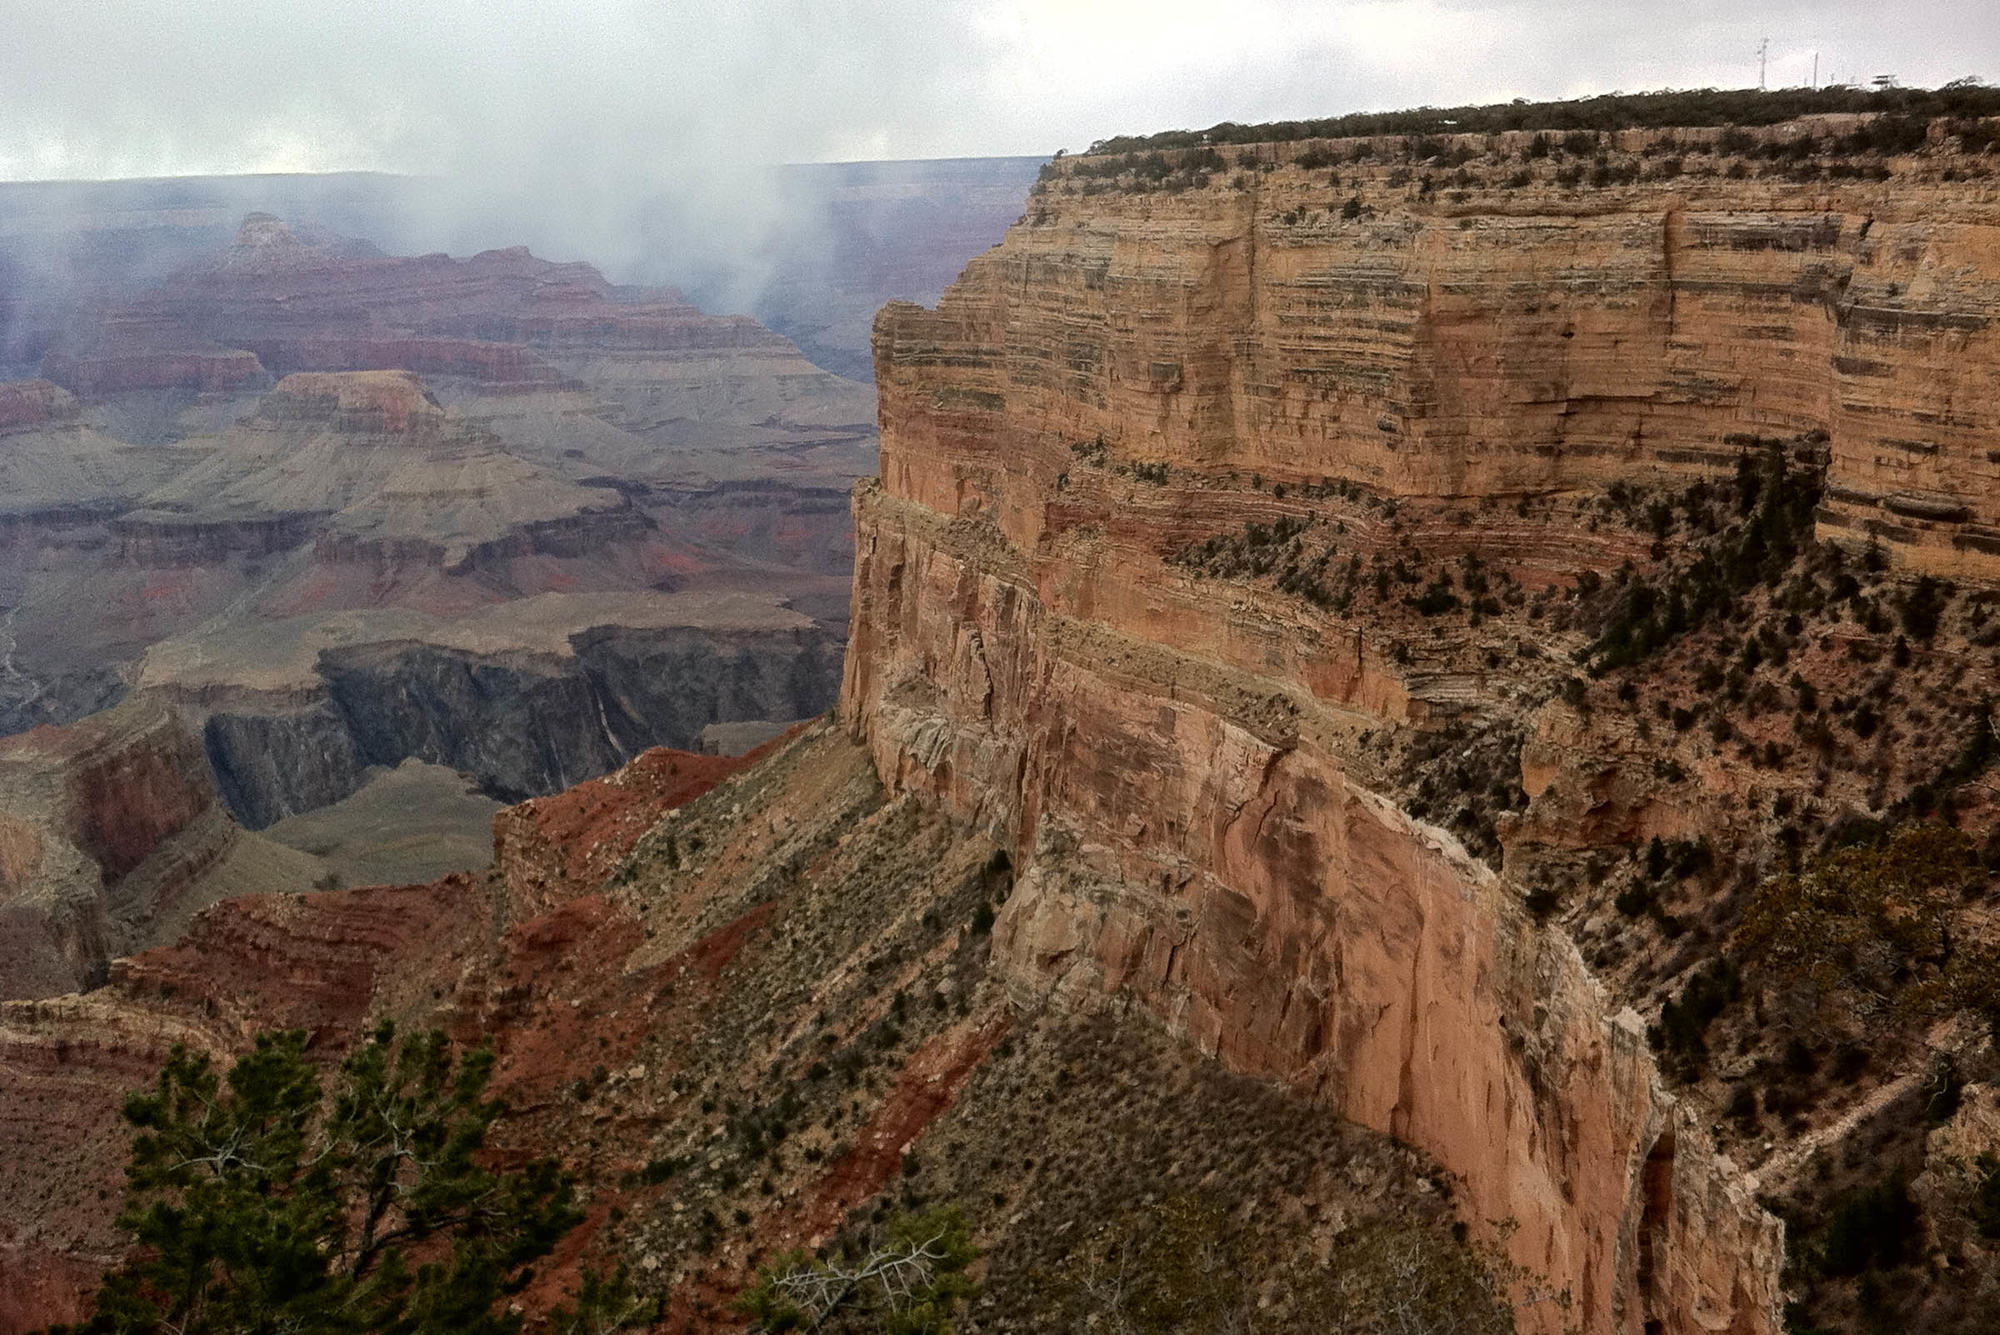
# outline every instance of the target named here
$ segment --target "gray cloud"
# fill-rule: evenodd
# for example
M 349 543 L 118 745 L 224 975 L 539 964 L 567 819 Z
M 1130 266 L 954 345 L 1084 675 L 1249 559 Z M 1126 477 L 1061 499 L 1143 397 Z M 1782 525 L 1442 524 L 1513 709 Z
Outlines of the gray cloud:
M 1772 83 L 1804 83 L 1817 50 L 1823 78 L 1893 73 L 1914 84 L 2000 70 L 2000 9 L 1966 0 L 1904 0 L 1889 26 L 1878 0 L 1624 0 L 975 0 L 74 0 L 0 0 L 0 179 L 364 168 L 427 174 L 440 182 L 410 221 L 408 242 L 455 250 L 521 241 L 553 256 L 589 258 L 625 276 L 654 276 L 745 253 L 778 222 L 779 201 L 761 167 L 781 161 L 1049 152 L 1113 133 L 1401 106 L 1663 86 L 1740 86 L 1754 81 L 1756 41 L 1770 37 Z

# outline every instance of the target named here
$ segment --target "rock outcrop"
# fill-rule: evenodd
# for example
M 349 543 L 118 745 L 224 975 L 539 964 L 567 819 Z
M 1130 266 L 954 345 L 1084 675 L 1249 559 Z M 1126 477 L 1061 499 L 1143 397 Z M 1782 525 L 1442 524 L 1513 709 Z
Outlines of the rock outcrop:
M 885 781 L 938 799 L 1015 848 L 1022 875 L 995 933 L 1020 995 L 1086 1005 L 1132 995 L 1235 1069 L 1278 1077 L 1364 1123 L 1428 1150 L 1461 1178 L 1471 1220 L 1511 1222 L 1510 1255 L 1571 1306 L 1548 1309 L 1551 1328 L 1573 1319 L 1585 1330 L 1775 1330 L 1781 1232 L 1715 1158 L 1658 1076 L 1637 1015 L 1613 1012 L 1566 937 L 1531 923 L 1518 900 L 1444 834 L 1420 827 L 1349 775 L 1342 753 L 1369 707 L 1360 671 L 1326 697 L 1264 665 L 1205 657 L 1223 647 L 1186 622 L 1179 643 L 1126 632 L 1103 601 L 1088 619 L 1062 609 L 1061 575 L 1041 576 L 986 523 L 953 520 L 871 490 L 861 493 L 856 612 L 842 710 L 872 747 Z
M 1392 496 L 1471 499 L 1555 492 L 1632 475 L 1699 471 L 1735 457 L 1733 438 L 1826 432 L 1832 459 L 1824 524 L 1836 536 L 1879 536 L 1895 556 L 1925 570 L 1990 574 L 2000 499 L 1983 444 L 1996 425 L 1983 408 L 2000 356 L 1993 320 L 2000 307 L 2000 214 L 1947 140 L 1884 162 L 1787 173 L 1718 150 L 1720 131 L 1607 135 L 1608 166 L 1561 176 L 1560 155 L 1520 166 L 1532 135 L 1442 136 L 1424 143 L 1436 160 L 1411 162 L 1404 140 L 1300 141 L 1239 150 L 1184 194 L 1105 185 L 1090 158 L 1057 163 L 1005 247 L 974 264 L 957 298 L 930 317 L 904 311 L 886 324 L 877 355 L 910 368 L 969 345 L 1005 367 L 1005 392 L 963 376 L 962 402 L 904 425 L 889 402 L 884 424 L 898 435 L 883 468 L 892 490 L 956 512 L 942 465 L 960 432 L 978 439 L 1034 421 L 1043 443 L 1007 455 L 1046 485 L 1069 463 L 1066 444 L 1103 438 L 1119 457 L 1231 468 L 1295 486 L 1332 475 Z M 1806 123 L 1740 136 L 1752 150 L 1845 128 Z M 1003 319 L 970 293 L 1021 287 Z M 1003 396 L 1005 423 L 979 396 Z
M 146 702 L 132 702 L 70 727 L 38 729 L 0 743 L 0 916 L 0 997 L 47 996 L 101 984 L 112 958 L 173 938 L 198 910 L 220 898 L 259 889 L 307 887 L 317 874 L 317 860 L 245 835 L 218 800 L 199 741 L 171 711 Z
M 100 313 L 93 323 L 62 336 L 41 360 L 41 375 L 86 398 L 149 391 L 167 391 L 210 396 L 267 388 L 272 379 L 253 351 L 207 339 L 154 299 Z
M 0 431 L 10 431 L 73 420 L 78 412 L 74 397 L 46 380 L 28 380 L 0 384 Z
M 1654 1066 L 1641 1017 L 1593 976 L 1568 938 L 1522 908 L 1523 888 L 1406 814 L 1381 742 L 1535 706 L 1493 644 L 1450 649 L 1445 630 L 1364 618 L 1294 559 L 1277 594 L 1201 577 L 1203 553 L 1276 549 L 1318 523 L 1387 582 L 1418 549 L 1530 592 L 1647 556 L 1646 542 L 1599 528 L 1584 503 L 1620 485 L 1673 486 L 1725 474 L 1754 440 L 1823 442 L 1828 463 L 1821 533 L 1858 544 L 1872 535 L 1912 570 L 1990 574 L 1981 526 L 2000 516 L 1979 437 L 1983 386 L 2000 365 L 1989 331 L 1997 216 L 1949 142 L 1810 182 L 1734 156 L 1826 129 L 1790 124 L 1729 142 L 1710 132 L 1609 136 L 1602 181 L 1533 156 L 1528 134 L 1425 140 L 1458 174 L 1430 177 L 1402 139 L 1164 152 L 1150 187 L 1142 159 L 1059 161 L 1004 244 L 972 264 L 934 311 L 891 305 L 876 323 L 883 478 L 858 488 L 855 600 L 841 711 L 889 785 L 941 802 L 1012 848 L 1021 878 L 995 933 L 1018 994 L 1081 1006 L 1132 997 L 1234 1068 L 1273 1076 L 1432 1153 L 1460 1178 L 1468 1219 L 1498 1230 L 1515 1262 L 1570 1305 L 1525 1308 L 1525 1325 L 1634 1332 L 1777 1331 L 1783 1231 Z M 1605 830 L 1552 831 L 1595 815 L 1588 759 L 1553 744 L 1537 753 L 1523 832 L 1592 845 Z M 1632 832 L 1685 834 L 1687 810 L 1644 815 Z M 1502 641 L 1521 666 L 1568 645 Z M 1644 165 L 1669 151 L 1694 155 L 1665 172 Z
M 620 595 L 542 594 L 447 619 L 370 613 L 302 620 L 268 636 L 247 670 L 228 651 L 238 629 L 225 627 L 221 646 L 197 636 L 156 647 L 140 675 L 141 695 L 171 701 L 198 725 L 221 793 L 236 816 L 253 830 L 339 800 L 359 788 L 374 768 L 417 758 L 457 770 L 492 796 L 511 802 L 554 792 L 615 768 L 653 746 L 692 749 L 711 724 L 788 724 L 824 712 L 837 694 L 839 642 L 811 619 L 773 599 L 744 595 L 637 593 Z

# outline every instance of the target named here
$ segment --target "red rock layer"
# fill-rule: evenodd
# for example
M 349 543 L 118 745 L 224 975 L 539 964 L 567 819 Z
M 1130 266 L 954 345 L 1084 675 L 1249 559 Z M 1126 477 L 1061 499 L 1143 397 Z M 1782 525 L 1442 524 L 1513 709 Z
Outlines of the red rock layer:
M 101 1271 L 116 1256 L 115 1214 L 129 1138 L 117 1112 L 126 1094 L 152 1078 L 174 1042 L 225 1058 L 261 1029 L 303 1027 L 317 1052 L 335 1057 L 378 1017 L 443 1024 L 464 1036 L 491 1037 L 500 1058 L 495 1090 L 530 1120 L 500 1137 L 506 1154 L 547 1152 L 534 1138 L 534 1115 L 595 1066 L 618 1057 L 659 1021 L 647 1012 L 666 992 L 690 1001 L 689 968 L 712 986 L 754 922 L 707 937 L 653 971 L 629 975 L 603 965 L 630 953 L 643 936 L 631 913 L 587 892 L 588 868 L 613 864 L 664 811 L 699 796 L 748 761 L 658 750 L 646 753 L 627 770 L 496 819 L 499 887 L 535 886 L 535 893 L 511 898 L 515 921 L 495 947 L 491 935 L 495 904 L 486 885 L 458 875 L 427 885 L 237 898 L 203 911 L 178 943 L 114 963 L 109 987 L 85 995 L 0 1004 L 0 1137 L 13 1151 L 0 1157 L 0 1331 L 79 1319 Z
M 157 300 L 104 313 L 93 328 L 64 335 L 42 360 L 42 375 L 85 399 L 130 391 L 164 389 L 212 393 L 261 388 L 270 380 L 254 352 L 212 341 L 181 322 Z
M 219 805 L 199 741 L 176 717 L 155 705 L 130 704 L 64 728 L 42 727 L 0 742 L 0 910 L 8 918 L 8 940 L 0 952 L 0 996 L 44 996 L 101 976 L 107 956 L 120 933 L 172 914 L 229 848 L 237 830 Z
M 615 289 L 590 265 L 539 260 L 522 247 L 489 251 L 459 261 L 439 254 L 414 258 L 349 256 L 302 244 L 273 219 L 246 221 L 244 238 L 217 263 L 182 274 L 167 287 L 164 303 L 190 326 L 233 344 L 270 351 L 280 364 L 305 369 L 372 369 L 376 365 L 439 373 L 454 365 L 475 378 L 543 383 L 554 373 L 526 349 L 693 351 L 762 346 L 790 351 L 785 341 L 748 318 L 708 316 L 670 290 Z
M 704 756 L 657 746 L 610 775 L 508 808 L 493 818 L 493 860 L 514 913 L 528 917 L 600 885 L 663 812 L 690 802 L 779 745 L 785 738 L 776 738 L 743 756 Z
M 0 432 L 33 427 L 74 419 L 78 411 L 73 397 L 46 379 L 0 383 Z
M 166 840 L 186 828 L 217 801 L 206 772 L 205 760 L 192 734 L 164 714 L 153 725 L 135 734 L 116 727 L 101 739 L 90 735 L 104 720 L 101 715 L 66 730 L 65 745 L 79 747 L 67 768 L 65 792 L 69 837 L 98 863 L 108 880 L 118 879 L 139 865 Z
M 155 298 L 102 313 L 94 328 L 66 333 L 44 358 L 43 374 L 84 397 L 148 389 L 217 391 L 253 388 L 291 372 L 397 370 L 458 378 L 495 392 L 568 387 L 570 377 L 542 354 L 696 355 L 753 348 L 793 358 L 792 345 L 749 318 L 708 316 L 672 290 L 616 288 L 588 264 L 540 261 L 523 248 L 487 251 L 461 261 L 445 256 L 387 257 L 296 235 L 276 218 L 259 214 L 245 219 L 236 244 L 213 261 L 176 275 Z
M 496 387 L 510 386 L 522 388 L 563 387 L 572 382 L 525 347 L 502 343 L 434 337 L 324 338 L 259 341 L 252 350 L 279 375 L 312 371 L 406 370 L 424 375 L 440 375 L 480 381 Z

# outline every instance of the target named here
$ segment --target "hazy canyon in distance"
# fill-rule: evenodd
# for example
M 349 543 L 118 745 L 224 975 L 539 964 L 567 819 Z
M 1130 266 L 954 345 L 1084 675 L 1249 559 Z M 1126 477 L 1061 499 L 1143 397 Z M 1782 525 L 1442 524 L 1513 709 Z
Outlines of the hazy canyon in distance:
M 887 298 L 931 299 L 1018 214 L 1036 159 L 800 166 L 779 172 L 777 224 L 729 273 L 710 267 L 686 279 L 712 305 L 755 297 L 749 314 L 715 314 L 676 288 L 613 284 L 587 262 L 553 262 L 516 247 L 459 258 L 388 253 L 432 182 L 368 174 L 0 185 L 0 841 L 1 996 L 44 995 L 98 982 L 108 959 L 168 939 L 205 903 L 254 890 L 425 879 L 487 863 L 494 810 L 602 774 L 656 744 L 734 754 L 833 703 L 844 645 L 851 564 L 850 486 L 876 468 L 868 323 Z
M 2000 89 L 1966 81 L 1935 89 L 1703 90 L 1386 113 L 1106 140 L 1039 166 L 1010 225 L 927 305 L 890 300 L 872 320 L 868 383 L 836 374 L 762 321 L 522 250 L 395 257 L 329 207 L 232 212 L 213 242 L 53 315 L 41 291 L 15 302 L 29 363 L 0 398 L 0 490 L 20 504 L 0 559 L 0 685 L 18 731 L 0 743 L 0 993 L 0 1093 L 0 1331 L 78 1319 L 129 1243 L 115 1223 L 130 1139 L 117 1110 L 178 1042 L 224 1061 L 268 1028 L 301 1028 L 330 1065 L 384 1017 L 493 1047 L 497 1156 L 558 1155 L 588 1194 L 589 1218 L 518 1298 L 531 1329 L 592 1269 L 626 1268 L 675 1333 L 735 1335 L 733 1299 L 776 1254 L 864 1243 L 897 1211 L 959 1206 L 984 1255 L 967 1331 L 1455 1331 L 1463 1335 L 1993 1335 L 2000 1268 Z M 839 331 L 866 283 L 804 281 L 817 331 Z M 921 185 L 871 177 L 840 198 L 920 218 Z M 1150 1327 L 1191 1269 L 1209 1296 Z

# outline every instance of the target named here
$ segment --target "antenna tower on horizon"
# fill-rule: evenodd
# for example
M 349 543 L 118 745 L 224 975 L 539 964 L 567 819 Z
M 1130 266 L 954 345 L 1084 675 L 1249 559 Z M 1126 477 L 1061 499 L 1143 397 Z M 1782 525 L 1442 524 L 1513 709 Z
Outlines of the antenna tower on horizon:
M 1766 80 L 1769 39 L 1766 37 L 1761 39 L 1758 47 L 1759 63 L 1759 82 L 1758 86 L 1760 91 L 1766 91 Z

